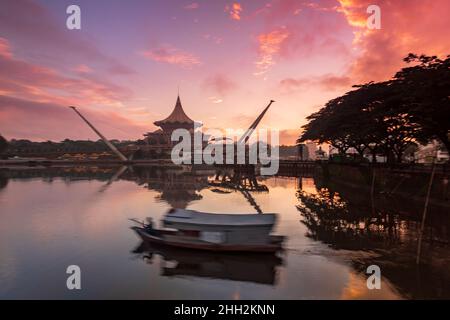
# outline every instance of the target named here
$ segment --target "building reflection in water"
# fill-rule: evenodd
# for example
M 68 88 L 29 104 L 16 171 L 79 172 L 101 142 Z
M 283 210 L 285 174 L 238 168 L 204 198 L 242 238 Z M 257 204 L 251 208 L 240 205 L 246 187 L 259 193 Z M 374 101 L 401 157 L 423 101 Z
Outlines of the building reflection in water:
M 274 205 L 273 209 L 284 208 L 291 212 L 281 211 L 280 216 L 291 219 L 290 214 L 307 228 L 284 221 L 291 226 L 286 232 L 292 240 L 299 231 L 317 242 L 317 255 L 329 255 L 343 257 L 357 273 L 358 279 L 366 277 L 366 267 L 373 264 L 380 265 L 383 279 L 389 282 L 403 298 L 435 298 L 450 297 L 449 247 L 450 239 L 450 225 L 447 207 L 439 206 L 432 202 L 427 216 L 423 248 L 423 265 L 416 266 L 417 235 L 423 208 L 423 201 L 377 193 L 372 199 L 370 193 L 359 185 L 352 186 L 335 181 L 312 177 L 295 178 L 298 183 L 294 186 L 293 178 L 282 179 L 275 177 L 265 180 L 260 177 L 236 178 L 233 171 L 203 171 L 140 167 L 122 169 L 115 167 L 69 167 L 65 168 L 32 168 L 20 170 L 0 170 L 0 194 L 4 196 L 6 191 L 17 183 L 38 178 L 48 185 L 59 180 L 67 182 L 86 180 L 101 181 L 101 190 L 108 188 L 114 181 L 127 180 L 154 191 L 148 194 L 172 207 L 185 208 L 205 197 L 204 201 L 223 197 L 225 203 L 235 197 L 236 191 L 251 195 L 257 192 L 276 193 L 279 188 L 286 189 L 286 199 L 292 199 L 297 205 L 296 209 L 288 204 L 282 206 Z M 292 259 L 289 266 L 276 256 L 220 255 L 195 251 L 175 251 L 171 249 L 146 247 L 144 243 L 134 253 L 146 258 L 148 262 L 155 260 L 147 258 L 156 255 L 168 263 L 160 269 L 164 276 L 188 275 L 196 277 L 226 279 L 273 285 L 277 283 L 277 274 L 297 268 Z M 285 257 L 307 259 L 302 253 L 296 255 L 288 250 Z M 128 251 L 136 245 L 134 238 L 124 250 Z M 291 241 L 290 245 L 302 252 L 302 247 Z M 119 228 L 129 225 L 120 217 Z M 328 245 L 332 250 L 324 249 L 318 242 Z M 248 198 L 257 213 L 258 205 Z M 350 284 L 348 289 L 354 291 L 356 284 Z M 107 191 L 98 199 L 110 196 Z M 14 215 L 20 221 L 21 214 Z M 206 189 L 213 193 L 204 193 Z M 296 198 L 292 197 L 296 189 Z M 108 192 L 115 191 L 112 187 Z
M 133 170 L 133 174 L 137 182 L 144 185 L 149 189 L 159 192 L 157 199 L 158 200 L 166 202 L 173 208 L 179 208 L 184 209 L 193 201 L 202 199 L 201 190 L 208 187 L 208 170 L 204 173 L 190 170 L 174 169 L 163 169 L 143 167 L 135 167 Z
M 231 280 L 271 285 L 276 285 L 277 267 L 282 265 L 282 259 L 275 254 L 247 254 L 214 253 L 196 250 L 182 249 L 142 242 L 133 252 L 148 263 L 153 263 L 154 255 L 162 257 L 161 275 L 169 277 L 187 276 Z M 258 182 L 255 175 L 248 170 L 226 170 L 220 169 L 216 171 L 170 170 L 148 170 L 148 168 L 135 168 L 133 173 L 139 182 L 148 188 L 160 192 L 156 199 L 167 202 L 173 208 L 186 208 L 191 202 L 202 199 L 201 190 L 208 188 L 213 192 L 220 194 L 226 194 L 232 190 L 241 192 L 244 197 L 256 210 L 255 214 L 263 212 L 252 196 L 250 192 L 268 192 L 268 187 Z
M 3 174 L 0 171 L 0 191 L 5 188 L 8 184 L 9 179 Z
M 213 181 L 208 182 L 213 192 L 226 194 L 230 192 L 230 190 L 239 191 L 242 195 L 257 212 L 263 214 L 262 210 L 252 195 L 252 193 L 266 193 L 270 191 L 266 185 L 259 182 L 255 173 L 255 167 L 251 165 L 243 165 L 225 169 L 223 168 L 216 170 Z

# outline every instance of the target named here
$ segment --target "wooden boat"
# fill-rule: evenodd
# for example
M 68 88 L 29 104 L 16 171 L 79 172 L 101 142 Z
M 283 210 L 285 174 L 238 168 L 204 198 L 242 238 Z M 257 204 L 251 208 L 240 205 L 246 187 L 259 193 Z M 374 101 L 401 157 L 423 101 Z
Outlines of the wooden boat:
M 151 224 L 144 224 L 140 227 L 136 226 L 131 228 L 139 234 L 143 240 L 153 243 L 161 244 L 176 247 L 211 251 L 230 252 L 275 252 L 282 249 L 282 244 L 285 236 L 269 235 L 276 220 L 276 214 L 221 214 L 207 213 L 190 210 L 178 209 L 171 209 L 162 220 L 165 229 L 154 229 Z

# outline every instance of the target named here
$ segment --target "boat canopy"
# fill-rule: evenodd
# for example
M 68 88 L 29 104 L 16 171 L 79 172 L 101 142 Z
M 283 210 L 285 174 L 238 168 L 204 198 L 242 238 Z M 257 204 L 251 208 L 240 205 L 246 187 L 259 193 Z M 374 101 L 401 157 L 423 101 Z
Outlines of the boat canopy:
M 167 213 L 163 219 L 163 223 L 180 223 L 185 224 L 208 225 L 246 226 L 272 226 L 275 222 L 276 218 L 276 214 L 254 214 L 256 213 L 248 214 L 226 214 L 206 213 L 192 210 L 180 209 L 173 209 Z

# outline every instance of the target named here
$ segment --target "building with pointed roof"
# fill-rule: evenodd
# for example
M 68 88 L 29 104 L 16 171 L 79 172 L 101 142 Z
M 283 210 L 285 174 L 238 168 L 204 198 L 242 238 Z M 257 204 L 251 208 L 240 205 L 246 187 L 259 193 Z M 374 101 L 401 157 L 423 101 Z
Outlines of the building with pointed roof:
M 161 127 L 164 132 L 171 132 L 176 129 L 183 128 L 189 130 L 194 130 L 194 121 L 186 115 L 183 109 L 180 99 L 179 94 L 177 98 L 176 104 L 171 114 L 166 118 L 162 120 L 153 122 L 155 125 Z
M 171 136 L 174 130 L 179 129 L 185 129 L 193 133 L 196 125 L 196 124 L 185 112 L 181 103 L 180 96 L 178 95 L 174 109 L 169 116 L 162 120 L 156 121 L 153 123 L 160 128 L 154 131 L 144 134 L 146 144 L 146 148 L 141 148 L 148 156 L 161 158 L 162 157 L 169 156 L 173 146 L 175 143 L 171 141 Z

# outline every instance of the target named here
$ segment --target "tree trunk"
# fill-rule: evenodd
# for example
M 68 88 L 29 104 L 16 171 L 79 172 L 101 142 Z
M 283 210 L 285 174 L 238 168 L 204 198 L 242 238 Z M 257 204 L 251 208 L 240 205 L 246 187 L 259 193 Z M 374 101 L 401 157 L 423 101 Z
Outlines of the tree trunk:
M 403 151 L 399 151 L 397 154 L 397 161 L 398 163 L 402 163 Z
M 377 163 L 376 155 L 376 151 L 374 150 L 371 151 L 372 157 L 372 163 Z
M 360 156 L 363 157 L 364 155 L 364 153 L 365 147 L 361 148 L 362 147 L 354 147 L 357 151 Z
M 439 138 L 447 150 L 447 151 L 450 156 L 450 141 L 447 136 L 441 136 L 443 137 L 439 137 Z
M 391 164 L 395 163 L 395 155 L 392 149 L 387 149 L 386 151 L 386 155 L 387 163 L 393 165 Z
M 345 155 L 345 154 L 348 149 L 348 147 L 335 147 L 337 148 L 340 155 Z
M 371 162 L 373 163 L 377 163 L 376 156 L 378 148 L 378 147 L 371 148 L 373 147 L 366 146 L 365 149 L 368 149 L 372 157 L 372 158 Z

